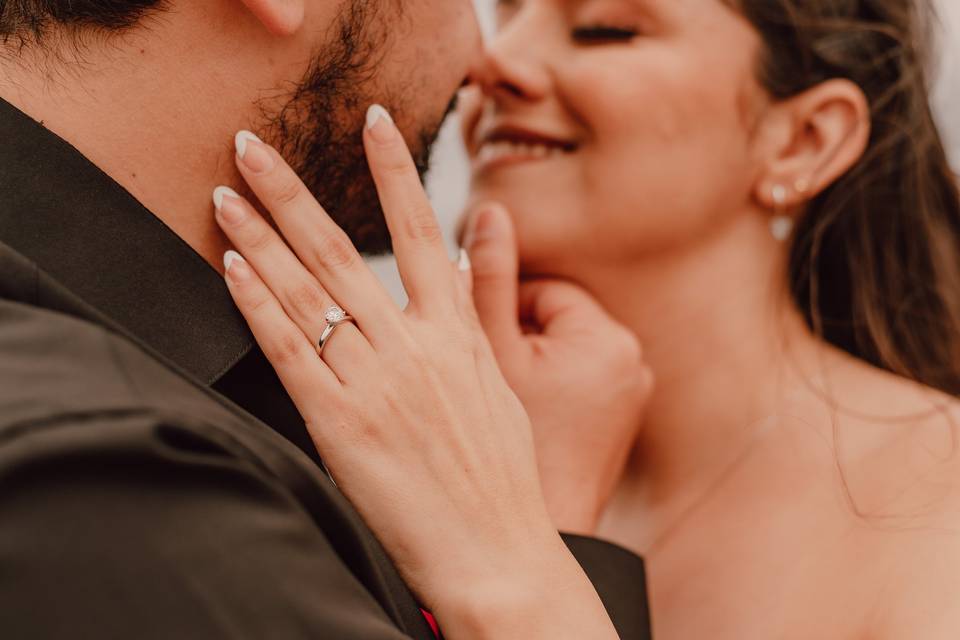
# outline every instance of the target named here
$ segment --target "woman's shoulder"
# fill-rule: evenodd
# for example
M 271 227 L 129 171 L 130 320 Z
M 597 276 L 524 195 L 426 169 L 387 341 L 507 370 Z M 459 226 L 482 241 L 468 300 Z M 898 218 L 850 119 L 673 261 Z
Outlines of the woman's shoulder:
M 877 639 L 912 637 L 954 639 L 960 634 L 960 451 L 960 399 L 894 374 L 867 366 L 854 373 L 855 390 L 850 394 L 853 407 L 843 408 L 841 398 L 836 402 L 839 428 L 836 433 L 844 483 L 857 520 L 856 544 L 874 546 L 876 563 L 868 574 L 883 582 L 868 637 Z
M 811 427 L 825 457 L 822 462 L 837 471 L 845 501 L 858 518 L 877 527 L 866 527 L 866 531 L 874 530 L 903 532 L 931 528 L 939 530 L 950 528 L 960 533 L 960 399 L 841 354 L 819 382 L 810 385 L 812 393 L 800 401 L 805 408 L 803 426 Z
M 874 366 L 844 353 L 835 352 L 832 358 L 825 362 L 822 372 L 810 386 L 831 418 L 831 423 L 843 425 L 845 433 L 861 446 L 871 450 L 899 449 L 910 444 L 921 444 L 944 463 L 949 459 L 948 453 L 956 453 L 957 461 L 960 465 L 960 399 L 912 379 Z
M 868 631 L 862 636 L 878 640 L 899 640 L 903 638 L 921 638 L 932 640 L 953 640 L 960 636 L 960 518 L 957 498 L 939 500 L 933 509 L 938 515 L 934 518 L 921 515 L 914 524 L 889 525 L 882 535 L 887 541 L 882 547 L 885 556 L 878 563 L 883 572 L 871 571 L 872 575 L 882 580 L 877 584 L 877 597 Z
M 926 640 L 955 640 L 960 634 L 960 548 L 955 535 L 951 538 L 936 540 L 926 545 L 908 546 L 914 553 L 910 558 L 903 558 L 896 571 L 890 573 L 885 584 L 878 585 L 880 595 L 861 637 L 876 640 L 900 640 L 904 638 L 922 638 Z
M 886 503 L 885 515 L 895 516 L 898 505 L 906 514 L 937 513 L 955 518 L 960 526 L 960 399 L 907 378 L 865 365 L 853 374 L 847 383 L 847 392 L 836 397 L 833 409 L 836 422 L 841 427 L 836 432 L 841 450 L 847 452 L 854 468 L 859 468 L 876 490 L 876 508 Z
M 861 413 L 885 420 L 895 420 L 899 418 L 909 422 L 939 418 L 960 417 L 960 399 L 903 375 L 882 369 L 842 352 L 836 352 L 831 360 L 829 377 L 831 385 L 843 390 L 844 397 L 837 399 L 860 408 Z

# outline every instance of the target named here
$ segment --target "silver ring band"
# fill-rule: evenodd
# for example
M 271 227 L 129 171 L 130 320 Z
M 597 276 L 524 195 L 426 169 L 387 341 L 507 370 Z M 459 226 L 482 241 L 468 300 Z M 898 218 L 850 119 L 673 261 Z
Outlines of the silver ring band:
M 322 332 L 318 342 L 317 349 L 318 356 L 321 356 L 324 348 L 338 326 L 346 322 L 354 322 L 354 319 L 339 307 L 335 305 L 329 308 L 325 314 L 327 324 Z

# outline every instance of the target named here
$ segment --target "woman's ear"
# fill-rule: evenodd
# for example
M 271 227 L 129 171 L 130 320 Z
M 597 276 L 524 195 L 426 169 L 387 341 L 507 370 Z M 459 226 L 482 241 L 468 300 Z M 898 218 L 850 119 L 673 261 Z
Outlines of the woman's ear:
M 755 199 L 767 208 L 797 207 L 815 197 L 838 179 L 860 160 L 868 145 L 870 133 L 870 112 L 866 96 L 856 84 L 844 79 L 831 79 L 774 106 L 777 124 L 768 162 L 755 187 Z
M 288 36 L 297 32 L 303 24 L 305 8 L 304 4 L 305 0 L 240 0 L 247 8 L 266 28 L 271 33 L 278 36 Z

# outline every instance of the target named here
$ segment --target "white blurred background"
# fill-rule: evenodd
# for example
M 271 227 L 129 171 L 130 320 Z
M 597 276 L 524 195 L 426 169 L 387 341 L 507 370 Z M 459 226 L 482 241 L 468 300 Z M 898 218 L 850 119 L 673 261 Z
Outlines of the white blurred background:
M 935 0 L 939 14 L 941 51 L 935 69 L 935 81 L 933 91 L 933 105 L 940 124 L 940 128 L 956 170 L 960 172 L 960 0 Z M 445 231 L 452 258 L 455 250 L 453 234 L 456 223 L 463 211 L 468 187 L 468 166 L 460 138 L 460 122 L 454 115 L 445 125 L 434 151 L 431 171 L 427 178 L 427 188 Z M 371 265 L 401 304 L 405 304 L 405 295 L 392 257 L 371 259 Z M 493 33 L 492 9 L 494 0 L 474 0 L 481 23 L 488 35 Z

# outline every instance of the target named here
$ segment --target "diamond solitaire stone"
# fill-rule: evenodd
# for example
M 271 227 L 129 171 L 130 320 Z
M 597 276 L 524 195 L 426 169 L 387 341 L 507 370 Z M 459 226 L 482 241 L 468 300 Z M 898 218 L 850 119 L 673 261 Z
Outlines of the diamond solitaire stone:
M 347 316 L 346 312 L 338 306 L 334 305 L 327 310 L 325 314 L 325 320 L 330 324 L 336 324 L 345 320 Z

